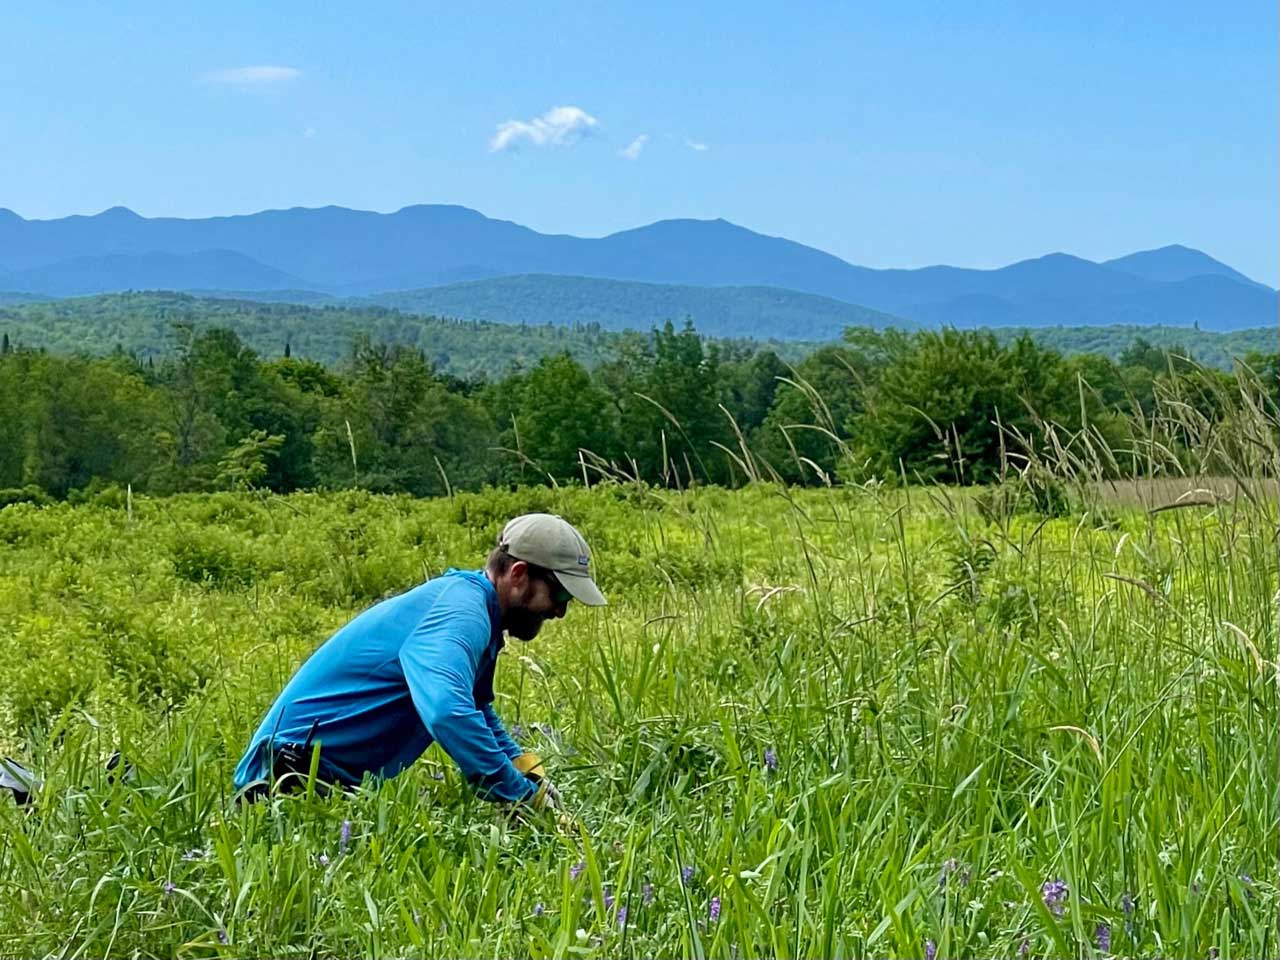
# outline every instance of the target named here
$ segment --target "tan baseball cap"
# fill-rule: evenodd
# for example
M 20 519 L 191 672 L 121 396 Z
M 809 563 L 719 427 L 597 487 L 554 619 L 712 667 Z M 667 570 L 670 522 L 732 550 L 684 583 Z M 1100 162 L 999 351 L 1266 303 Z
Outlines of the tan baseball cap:
M 559 516 L 542 513 L 534 513 L 516 517 L 506 524 L 499 539 L 499 546 L 505 545 L 510 556 L 553 571 L 560 583 L 577 600 L 587 605 L 598 606 L 608 603 L 591 576 L 591 552 L 585 540 L 573 526 Z

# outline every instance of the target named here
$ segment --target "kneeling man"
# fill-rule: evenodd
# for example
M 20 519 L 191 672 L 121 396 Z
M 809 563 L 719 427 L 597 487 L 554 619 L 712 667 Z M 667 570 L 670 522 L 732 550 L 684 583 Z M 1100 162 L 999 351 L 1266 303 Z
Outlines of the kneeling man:
M 535 638 L 546 619 L 563 617 L 571 600 L 598 606 L 606 602 L 591 575 L 589 546 L 575 528 L 558 516 L 531 513 L 509 521 L 482 571 L 452 570 L 415 588 L 365 610 L 324 643 L 298 670 L 265 716 L 235 772 L 235 787 L 253 800 L 273 788 L 296 789 L 308 777 L 313 751 L 318 750 L 318 779 L 339 788 L 358 785 L 365 776 L 393 777 L 411 764 L 434 742 L 438 742 L 483 797 L 491 800 L 554 805 L 557 795 L 533 754 L 526 754 L 507 733 L 492 706 L 495 664 L 507 633 L 527 642 Z

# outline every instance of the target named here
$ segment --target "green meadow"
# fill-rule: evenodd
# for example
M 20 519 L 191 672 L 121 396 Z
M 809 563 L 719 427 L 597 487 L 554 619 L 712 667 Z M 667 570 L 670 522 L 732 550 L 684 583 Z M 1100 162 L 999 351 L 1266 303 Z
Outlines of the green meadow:
M 1001 489 L 846 485 L 796 491 L 760 481 L 739 489 L 662 490 L 630 482 L 472 493 L 430 500 L 355 492 L 277 496 L 252 492 L 129 498 L 112 489 L 87 505 L 17 503 L 0 511 L 0 747 L 46 778 L 29 809 L 0 801 L 0 956 L 448 956 L 913 957 L 1276 956 L 1278 843 L 1277 521 L 1274 496 L 1241 484 L 1213 494 L 1182 481 L 1137 494 L 1081 484 L 1060 502 Z M 573 608 L 531 644 L 509 641 L 498 671 L 498 711 L 520 740 L 544 756 L 572 818 L 519 817 L 475 798 L 437 747 L 401 777 L 340 796 L 293 795 L 241 806 L 231 796 L 231 771 L 262 713 L 298 664 L 353 613 L 453 566 L 478 567 L 506 518 L 532 509 L 562 513 L 592 540 L 608 608 Z M 127 779 L 104 769 L 117 749 L 136 769 Z

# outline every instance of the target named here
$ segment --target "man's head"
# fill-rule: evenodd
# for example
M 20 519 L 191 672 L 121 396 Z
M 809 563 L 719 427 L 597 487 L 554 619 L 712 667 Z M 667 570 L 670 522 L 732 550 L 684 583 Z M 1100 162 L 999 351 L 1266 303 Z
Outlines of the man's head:
M 607 602 L 591 577 L 590 562 L 591 554 L 586 542 L 574 527 L 560 517 L 547 514 L 527 514 L 511 520 L 505 527 L 489 557 L 486 569 L 497 590 L 503 617 L 502 625 L 509 634 L 525 641 L 534 639 L 546 619 L 563 617 L 571 600 L 577 600 L 588 605 L 602 605 Z

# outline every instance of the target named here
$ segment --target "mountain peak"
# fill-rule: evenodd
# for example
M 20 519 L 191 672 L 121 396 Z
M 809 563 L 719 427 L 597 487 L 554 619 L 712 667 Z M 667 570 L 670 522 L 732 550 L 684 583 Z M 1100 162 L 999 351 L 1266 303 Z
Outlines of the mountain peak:
M 1103 262 L 1103 266 L 1158 282 L 1175 282 L 1203 275 L 1221 275 L 1252 285 L 1256 282 L 1200 250 L 1179 244 L 1171 244 L 1157 248 L 1138 252 Z
M 409 204 L 396 211 L 393 215 L 414 214 L 428 214 L 446 216 L 452 216 L 469 219 L 487 219 L 483 214 L 471 208 L 462 205 L 452 204 L 424 204 Z
M 120 205 L 115 205 L 95 215 L 92 219 L 111 221 L 139 221 L 145 219 L 130 209 Z

